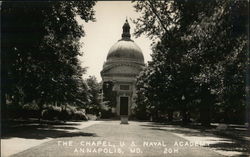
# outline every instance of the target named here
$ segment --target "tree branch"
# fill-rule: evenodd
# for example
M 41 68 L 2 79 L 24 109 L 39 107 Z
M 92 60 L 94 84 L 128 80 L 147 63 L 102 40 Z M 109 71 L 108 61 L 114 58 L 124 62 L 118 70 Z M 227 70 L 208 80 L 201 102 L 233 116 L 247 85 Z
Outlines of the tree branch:
M 162 20 L 157 13 L 157 12 L 154 6 L 150 0 L 144 2 L 146 3 L 146 4 L 150 6 L 151 10 L 157 18 L 162 27 L 165 31 L 165 33 L 169 35 L 170 36 L 171 36 L 164 24 Z

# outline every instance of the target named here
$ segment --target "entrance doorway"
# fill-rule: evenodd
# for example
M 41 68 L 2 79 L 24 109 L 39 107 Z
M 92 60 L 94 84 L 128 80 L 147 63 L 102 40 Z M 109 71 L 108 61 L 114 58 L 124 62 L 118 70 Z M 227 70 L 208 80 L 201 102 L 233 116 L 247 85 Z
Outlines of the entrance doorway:
M 128 115 L 128 97 L 120 97 L 120 115 Z

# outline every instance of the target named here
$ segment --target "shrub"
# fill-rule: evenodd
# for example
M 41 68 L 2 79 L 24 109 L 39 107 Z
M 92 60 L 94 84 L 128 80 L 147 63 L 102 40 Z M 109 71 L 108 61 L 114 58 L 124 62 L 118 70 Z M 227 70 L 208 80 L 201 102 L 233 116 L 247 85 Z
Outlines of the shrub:
M 10 103 L 12 104 L 8 104 L 8 110 L 7 110 L 9 118 L 15 118 L 13 119 L 18 118 L 22 117 L 22 106 L 18 104 Z
M 23 106 L 22 107 L 22 112 L 21 110 L 22 114 L 22 117 L 25 118 L 34 118 L 38 117 L 40 113 L 39 112 L 39 108 L 37 104 L 36 103 L 32 103 L 30 104 L 26 104 Z
M 72 120 L 72 115 L 73 117 L 74 110 L 69 109 L 71 108 L 65 108 L 67 109 L 62 109 L 59 115 L 58 119 L 61 120 L 65 120 L 63 121 L 68 120 Z
M 115 116 L 115 114 L 111 112 L 113 111 L 110 109 L 108 110 L 101 110 L 101 118 L 105 118 L 103 119 L 108 118 L 114 118 Z
M 74 106 L 68 105 L 67 104 L 66 109 L 64 106 L 60 113 L 58 119 L 61 120 L 65 120 L 63 121 L 70 120 L 87 120 L 87 117 L 85 113 L 85 110 L 83 109 L 78 108 Z
M 39 113 L 39 109 L 37 105 L 37 104 L 34 103 L 22 105 L 11 103 L 12 104 L 8 104 L 8 110 L 7 110 L 9 118 L 15 119 L 18 118 L 34 118 L 38 117 Z
M 42 118 L 48 120 L 53 120 L 58 119 L 59 116 L 61 112 L 61 108 L 60 107 L 49 105 L 51 106 L 49 106 L 45 109 L 42 111 Z
M 76 111 L 75 113 L 74 111 L 73 120 L 88 120 L 88 119 L 86 115 L 83 111 Z

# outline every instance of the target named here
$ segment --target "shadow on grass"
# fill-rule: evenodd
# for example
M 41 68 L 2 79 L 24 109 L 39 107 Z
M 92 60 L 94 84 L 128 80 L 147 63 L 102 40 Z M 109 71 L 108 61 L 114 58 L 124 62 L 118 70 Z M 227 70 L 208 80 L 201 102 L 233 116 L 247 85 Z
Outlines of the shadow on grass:
M 230 151 L 239 152 L 242 154 L 240 155 L 234 155 L 237 156 L 245 156 L 249 157 L 250 153 L 250 147 L 249 149 L 250 144 L 249 146 L 250 143 L 245 141 L 246 142 L 234 141 L 235 140 L 231 141 L 233 143 L 224 142 L 220 142 L 213 144 L 208 145 L 210 146 L 206 146 L 214 149 L 217 150 L 226 151 Z
M 201 136 L 201 135 L 200 131 L 196 130 L 197 131 L 192 131 L 192 132 L 189 130 L 177 129 L 179 128 L 173 129 L 169 129 L 165 128 L 167 129 L 163 128 L 149 128 L 153 130 L 158 130 L 171 132 L 175 133 L 184 134 L 188 136 Z M 211 134 L 207 132 L 202 132 L 202 135 L 207 136 L 208 136 Z
M 43 121 L 39 124 L 38 121 L 30 120 L 19 120 L 17 121 L 13 121 L 9 122 L 7 126 L 2 127 L 2 139 L 7 139 L 15 137 L 21 138 L 32 139 L 39 139 L 52 138 L 69 137 L 84 136 L 88 136 L 97 137 L 97 135 L 93 133 L 89 133 L 83 132 L 74 126 L 80 125 L 81 124 L 73 123 L 66 123 L 59 121 Z
M 72 125 L 77 126 L 75 125 L 79 125 L 81 124 L 71 123 L 65 123 L 64 121 L 56 120 L 43 120 L 39 121 L 38 119 L 13 119 L 15 120 L 2 121 L 2 126 L 7 128 L 10 127 L 16 126 L 27 125 L 39 124 L 42 125 Z M 71 121 L 74 122 L 80 122 L 78 121 Z
M 218 137 L 223 138 L 223 140 L 210 140 L 215 142 L 217 141 L 217 143 L 211 144 L 207 147 L 217 150 L 226 151 L 233 151 L 241 153 L 243 155 L 235 155 L 241 157 L 250 156 L 250 141 L 245 139 L 245 137 L 250 137 L 250 132 L 242 127 L 244 126 L 234 125 L 230 125 L 230 127 L 224 130 L 217 130 L 215 126 L 206 127 L 198 125 L 192 125 L 194 124 L 189 125 L 175 124 L 168 124 L 151 122 L 151 123 L 144 125 L 146 124 L 144 124 L 140 126 L 147 127 L 153 130 L 165 131 L 173 133 L 183 134 L 186 136 L 208 137 L 212 134 L 217 136 Z M 238 128 L 243 128 L 242 130 L 236 129 Z
M 151 123 L 144 125 L 146 124 L 140 125 L 146 127 L 151 127 L 151 129 L 156 128 L 155 130 L 161 130 L 170 131 L 187 135 L 194 136 L 198 136 L 201 134 L 196 134 L 200 132 L 203 135 L 215 134 L 215 135 L 232 139 L 237 140 L 246 140 L 243 138 L 250 138 L 250 132 L 245 126 L 241 125 L 228 125 L 228 128 L 223 130 L 219 130 L 215 128 L 218 126 L 212 125 L 208 127 L 202 126 L 200 124 L 194 123 L 187 124 L 185 125 L 180 122 L 167 123 L 149 122 Z M 196 131 L 191 132 L 187 129 L 191 129 Z
M 147 127 L 153 130 L 167 131 L 170 132 L 184 134 L 188 136 L 200 136 L 202 131 L 202 135 L 209 136 L 211 133 L 211 131 L 207 131 L 209 130 L 203 127 L 199 128 L 189 126 L 189 127 L 185 125 L 186 126 L 180 125 L 173 125 L 157 124 L 156 122 L 156 125 L 152 124 L 146 125 L 140 125 L 146 127 Z M 192 130 L 192 131 L 190 130 L 191 128 Z

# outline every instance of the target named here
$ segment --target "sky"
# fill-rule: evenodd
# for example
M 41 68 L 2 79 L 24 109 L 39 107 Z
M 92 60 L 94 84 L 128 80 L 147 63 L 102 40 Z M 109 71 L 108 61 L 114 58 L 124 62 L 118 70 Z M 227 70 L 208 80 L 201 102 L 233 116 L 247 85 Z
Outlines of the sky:
M 151 59 L 151 45 L 150 47 L 151 42 L 150 39 L 145 36 L 142 36 L 136 39 L 132 34 L 134 31 L 135 26 L 130 19 L 135 19 L 140 16 L 135 10 L 132 3 L 129 1 L 98 1 L 94 7 L 95 13 L 96 22 L 90 22 L 86 23 L 82 20 L 78 19 L 79 24 L 83 24 L 86 35 L 80 40 L 83 44 L 81 50 L 83 52 L 83 56 L 80 59 L 82 63 L 80 64 L 84 67 L 87 67 L 87 73 L 83 76 L 86 78 L 91 75 L 94 75 L 98 81 L 101 81 L 100 70 L 101 72 L 103 64 L 106 60 L 106 57 L 111 46 L 117 42 L 121 37 L 122 31 L 122 27 L 127 17 L 131 28 L 130 31 L 131 35 L 131 39 L 135 41 L 137 45 L 141 48 L 145 59 L 145 63 Z

